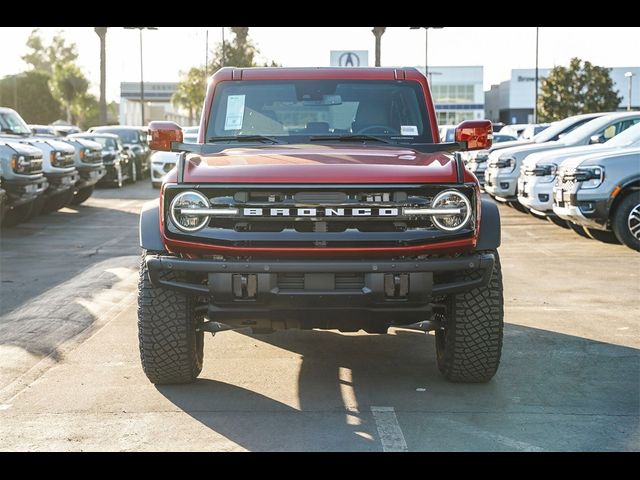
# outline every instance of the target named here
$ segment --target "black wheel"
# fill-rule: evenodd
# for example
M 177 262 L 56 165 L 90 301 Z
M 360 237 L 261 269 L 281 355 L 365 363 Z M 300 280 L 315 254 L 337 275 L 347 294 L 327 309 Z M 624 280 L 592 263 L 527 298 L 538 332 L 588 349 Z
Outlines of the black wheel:
M 74 195 L 74 190 L 75 189 L 71 188 L 63 192 L 55 195 L 51 197 L 45 201 L 40 213 L 44 215 L 52 213 L 63 208 L 71 203 L 73 199 Z
M 140 353 L 143 370 L 150 381 L 155 384 L 176 384 L 193 382 L 202 370 L 203 360 L 204 332 L 197 329 L 200 319 L 196 315 L 192 298 L 168 289 L 155 287 L 150 283 L 146 261 L 147 252 L 143 252 L 141 262 L 138 289 L 138 332 Z M 166 277 L 172 277 L 173 273 L 169 272 Z
M 582 226 L 569 221 L 567 221 L 567 226 L 568 224 L 569 228 L 582 237 L 591 239 Z
M 33 201 L 28 203 L 24 204 L 7 210 L 3 219 L 2 224 L 2 228 L 8 228 L 13 227 L 30 219 L 33 208 Z
M 640 252 L 640 192 L 636 191 L 626 196 L 618 205 L 613 215 L 611 223 L 614 234 L 623 244 L 632 249 Z
M 117 170 L 116 177 L 116 188 L 122 188 L 123 184 L 123 178 L 122 169 L 120 166 Z
M 509 201 L 507 203 L 519 212 L 528 214 L 530 213 L 528 209 L 517 201 Z
M 593 239 L 606 243 L 613 244 L 620 244 L 620 242 L 612 231 L 605 231 L 583 227 L 588 236 Z
M 565 229 L 569 229 L 570 227 L 567 221 L 561 218 L 554 215 L 549 215 L 546 217 L 549 222 L 555 224 L 555 225 Z
M 71 202 L 73 205 L 77 205 L 81 204 L 89 198 L 93 193 L 95 189 L 95 185 L 91 185 L 93 186 L 86 187 L 79 190 L 74 196 Z
M 129 165 L 129 177 L 128 182 L 132 184 L 136 183 L 138 179 L 138 171 L 137 166 L 135 160 L 130 160 Z
M 489 381 L 495 374 L 500 362 L 503 337 L 503 290 L 500 261 L 498 251 L 491 251 L 495 256 L 495 262 L 489 286 L 478 288 L 463 293 L 447 296 L 445 301 L 446 309 L 443 320 L 444 328 L 436 331 L 436 351 L 438 368 L 447 379 L 454 382 L 477 383 Z M 476 278 L 480 271 L 458 275 L 460 281 Z

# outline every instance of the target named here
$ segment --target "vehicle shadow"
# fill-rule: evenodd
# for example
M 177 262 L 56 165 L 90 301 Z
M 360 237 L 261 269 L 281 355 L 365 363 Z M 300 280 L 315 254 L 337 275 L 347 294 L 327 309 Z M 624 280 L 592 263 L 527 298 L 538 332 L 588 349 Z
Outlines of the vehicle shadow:
M 190 385 L 156 387 L 168 400 L 209 428 L 245 449 L 253 451 L 321 451 L 382 450 L 371 407 L 386 406 L 394 408 L 410 450 L 637 450 L 639 401 L 640 353 L 635 349 L 523 326 L 507 325 L 501 368 L 495 378 L 487 384 L 452 384 L 440 377 L 435 362 L 434 337 L 417 332 L 397 330 L 395 335 L 345 335 L 332 331 L 289 331 L 266 335 L 249 335 L 248 339 L 299 354 L 302 358 L 294 398 L 282 402 L 280 390 L 268 387 L 286 373 L 266 366 L 270 363 L 247 357 L 233 370 L 237 384 L 203 378 Z M 205 362 L 215 362 L 215 344 Z M 243 377 L 257 378 L 252 390 Z
M 2 316 L 26 304 L 46 291 L 72 279 L 95 264 L 114 257 L 139 256 L 138 235 L 138 224 L 139 214 L 120 210 L 82 205 L 78 207 L 68 208 L 46 216 L 39 216 L 29 222 L 0 232 L 0 324 Z M 137 261 L 131 264 L 137 269 Z

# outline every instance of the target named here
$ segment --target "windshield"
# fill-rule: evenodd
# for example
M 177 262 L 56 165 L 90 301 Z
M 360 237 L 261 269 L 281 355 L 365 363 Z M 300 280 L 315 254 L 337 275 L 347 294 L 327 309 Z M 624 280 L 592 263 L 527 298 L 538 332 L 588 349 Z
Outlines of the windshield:
M 533 137 L 533 141 L 536 143 L 544 143 L 550 141 L 558 140 L 560 134 L 566 134 L 579 127 L 585 123 L 598 117 L 586 117 L 576 121 L 575 117 L 569 117 L 565 119 L 557 122 L 554 122 L 548 127 Z
M 105 129 L 100 131 L 102 132 L 116 134 L 120 138 L 123 143 L 128 144 L 137 144 L 141 142 L 138 135 L 138 131 L 130 129 L 111 129 L 107 130 Z
M 315 80 L 287 80 L 283 81 L 244 81 L 222 82 L 216 88 L 205 141 L 215 141 L 216 137 L 267 136 L 289 143 L 304 141 L 315 136 L 328 136 L 369 135 L 381 138 L 429 143 L 433 141 L 424 98 L 419 82 L 409 81 L 316 80 Z
M 16 113 L 10 112 L 4 112 L 0 114 L 0 128 L 3 133 L 9 133 L 19 135 L 31 135 L 31 131 L 25 122 Z
M 640 124 L 636 124 L 605 142 L 606 147 L 624 147 L 631 146 L 639 142 L 640 142 Z

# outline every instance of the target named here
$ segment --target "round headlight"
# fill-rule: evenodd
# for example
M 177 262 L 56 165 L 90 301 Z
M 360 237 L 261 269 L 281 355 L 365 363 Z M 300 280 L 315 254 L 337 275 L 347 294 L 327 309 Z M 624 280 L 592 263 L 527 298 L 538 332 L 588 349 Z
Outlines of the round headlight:
M 199 192 L 193 191 L 185 191 L 177 195 L 171 203 L 170 210 L 171 219 L 178 229 L 187 232 L 194 232 L 201 229 L 209 223 L 209 215 L 193 214 L 188 213 L 190 209 L 198 209 L 209 208 L 209 202 L 207 198 Z
M 455 231 L 464 227 L 468 222 L 471 217 L 471 204 L 465 195 L 455 190 L 447 190 L 440 193 L 433 199 L 432 208 L 437 209 L 437 208 L 452 209 L 456 213 L 448 214 L 438 214 L 431 217 L 433 222 L 439 229 L 447 231 Z

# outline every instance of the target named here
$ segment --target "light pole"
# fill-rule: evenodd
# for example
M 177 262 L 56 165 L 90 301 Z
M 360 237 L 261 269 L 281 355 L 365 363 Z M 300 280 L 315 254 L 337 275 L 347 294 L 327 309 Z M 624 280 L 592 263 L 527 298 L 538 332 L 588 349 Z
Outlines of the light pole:
M 538 59 L 538 49 L 539 27 L 536 27 L 536 48 L 535 71 L 535 99 L 534 114 L 534 118 L 533 122 L 535 125 L 538 121 L 538 82 L 539 78 Z
M 444 27 L 410 27 L 410 29 L 417 29 L 424 28 L 425 30 L 425 75 L 428 79 L 429 72 L 428 74 L 428 31 L 430 28 L 437 29 L 441 29 Z
M 157 30 L 157 27 L 123 27 L 126 29 L 139 29 L 140 53 L 140 84 L 141 106 L 141 110 L 142 124 L 140 125 L 145 125 L 144 106 L 144 94 L 143 71 L 143 52 L 142 33 L 142 29 Z
M 634 73 L 629 71 L 624 74 L 625 77 L 628 78 L 628 96 L 627 107 L 627 111 L 631 111 L 632 98 L 632 79 L 634 75 Z

